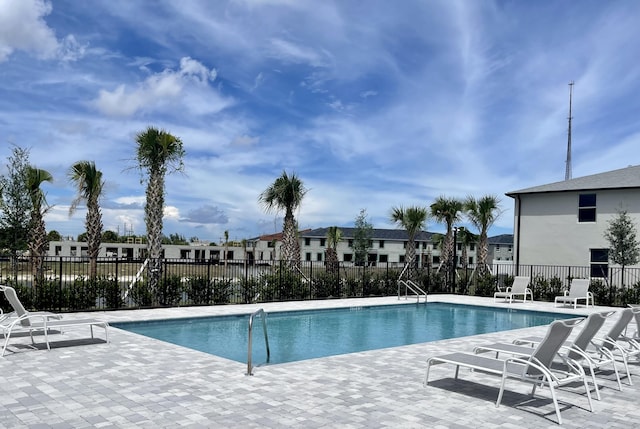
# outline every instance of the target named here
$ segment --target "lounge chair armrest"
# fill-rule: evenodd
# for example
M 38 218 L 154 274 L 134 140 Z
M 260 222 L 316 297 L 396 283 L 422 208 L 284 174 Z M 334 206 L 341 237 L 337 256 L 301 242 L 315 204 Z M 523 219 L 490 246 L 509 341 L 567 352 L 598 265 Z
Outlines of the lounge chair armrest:
M 508 367 L 509 363 L 515 363 L 524 365 L 523 370 L 522 376 L 524 379 L 525 375 L 524 371 L 526 368 L 526 366 L 530 366 L 538 370 L 549 380 L 553 379 L 558 380 L 545 366 L 540 364 L 535 358 L 525 359 L 518 357 L 511 357 L 504 360 L 504 374 L 508 374 Z

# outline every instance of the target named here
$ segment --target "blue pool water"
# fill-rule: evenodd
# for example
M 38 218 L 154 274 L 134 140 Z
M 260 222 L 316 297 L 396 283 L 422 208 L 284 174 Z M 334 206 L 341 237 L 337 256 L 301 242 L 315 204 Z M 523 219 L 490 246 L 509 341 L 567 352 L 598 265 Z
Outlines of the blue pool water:
M 557 319 L 570 317 L 560 314 L 442 303 L 431 303 L 415 305 L 408 304 L 305 311 L 267 313 L 267 326 L 271 356 L 269 363 L 274 364 L 355 352 L 385 348 L 548 324 Z M 154 321 L 112 323 L 115 327 L 244 363 L 247 359 L 248 323 L 249 315 L 190 318 Z M 256 316 L 253 327 L 253 363 L 258 364 L 266 363 L 266 351 L 261 318 Z

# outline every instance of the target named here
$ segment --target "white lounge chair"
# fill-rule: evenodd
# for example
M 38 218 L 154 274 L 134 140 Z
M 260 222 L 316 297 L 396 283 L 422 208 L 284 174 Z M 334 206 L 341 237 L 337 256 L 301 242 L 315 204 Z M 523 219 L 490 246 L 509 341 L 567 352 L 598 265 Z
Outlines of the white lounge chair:
M 584 320 L 583 318 L 574 319 L 558 320 L 550 324 L 545 338 L 534 349 L 531 355 L 525 359 L 520 357 L 511 357 L 504 360 L 468 353 L 455 353 L 432 357 L 427 362 L 427 369 L 425 379 L 425 387 L 428 383 L 431 366 L 438 364 L 450 364 L 455 366 L 455 379 L 459 374 L 459 367 L 464 367 L 501 376 L 501 384 L 496 404 L 496 408 L 501 404 L 507 378 L 533 384 L 532 395 L 534 396 L 537 386 L 548 385 L 557 416 L 558 424 L 562 423 L 560 412 L 556 396 L 555 388 L 578 381 L 583 383 L 587 395 L 590 411 L 593 411 L 590 391 L 588 387 L 584 370 L 579 364 L 567 357 L 565 359 L 567 366 L 566 370 L 551 369 L 551 364 L 558 351 L 567 339 L 573 328 Z
M 4 293 L 14 310 L 14 315 L 0 319 L 0 329 L 5 337 L 5 342 L 0 356 L 4 356 L 12 334 L 18 332 L 28 332 L 30 336 L 32 344 L 36 344 L 32 334 L 39 331 L 43 332 L 46 345 L 48 350 L 50 350 L 49 333 L 51 329 L 60 329 L 75 326 L 90 326 L 91 338 L 94 338 L 93 327 L 97 326 L 105 328 L 105 341 L 109 343 L 108 334 L 108 322 L 96 319 L 62 319 L 56 314 L 45 312 L 30 312 L 26 311 L 18 299 L 14 289 L 8 286 L 0 286 L 0 288 Z
M 590 301 L 592 306 L 594 306 L 594 297 L 593 293 L 589 292 L 590 280 L 588 279 L 579 279 L 575 278 L 571 280 L 569 291 L 565 290 L 563 296 L 556 296 L 554 302 L 557 307 L 558 302 L 564 305 L 568 304 L 572 304 L 576 310 L 578 301 L 582 300 L 586 300 L 586 306 L 588 307 Z
M 616 364 L 616 360 L 612 352 L 600 344 L 596 344 L 593 340 L 598 332 L 604 324 L 607 318 L 613 315 L 616 311 L 608 311 L 599 313 L 593 313 L 589 315 L 580 332 L 573 341 L 566 341 L 559 352 L 564 354 L 574 361 L 582 363 L 589 368 L 597 399 L 601 399 L 595 372 L 607 365 L 611 365 L 615 374 L 618 386 L 618 390 L 622 390 L 622 385 Z M 512 343 L 497 343 L 479 346 L 474 349 L 475 354 L 490 351 L 496 353 L 497 358 L 501 352 L 522 357 L 530 356 L 534 350 L 531 346 L 539 343 L 545 338 L 541 337 L 526 337 L 528 338 L 517 339 Z
M 497 298 L 503 298 L 511 303 L 513 302 L 514 297 L 518 296 L 522 296 L 525 303 L 527 299 L 527 295 L 531 296 L 531 301 L 533 301 L 533 297 L 532 290 L 528 288 L 529 282 L 529 277 L 523 276 L 516 276 L 511 287 L 507 287 L 505 291 L 499 291 L 494 293 L 494 301 L 495 303 Z
M 63 317 L 59 314 L 43 311 L 31 312 L 27 311 L 17 296 L 17 294 L 14 288 L 9 286 L 0 285 L 0 292 L 4 293 L 5 297 L 11 306 L 13 311 L 9 313 L 5 313 L 0 316 L 0 321 L 1 321 L 22 316 L 26 314 L 44 316 L 50 319 L 60 319 Z

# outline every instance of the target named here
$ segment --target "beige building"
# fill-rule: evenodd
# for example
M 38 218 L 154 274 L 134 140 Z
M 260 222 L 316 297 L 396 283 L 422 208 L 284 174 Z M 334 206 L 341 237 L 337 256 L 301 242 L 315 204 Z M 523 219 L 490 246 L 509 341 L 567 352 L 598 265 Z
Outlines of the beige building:
M 514 199 L 514 239 L 513 248 L 515 265 L 543 265 L 590 266 L 590 277 L 607 277 L 609 270 L 608 248 L 609 244 L 604 235 L 610 221 L 616 217 L 620 209 L 626 210 L 637 226 L 640 220 L 640 166 L 631 166 L 626 168 L 510 192 L 505 195 Z

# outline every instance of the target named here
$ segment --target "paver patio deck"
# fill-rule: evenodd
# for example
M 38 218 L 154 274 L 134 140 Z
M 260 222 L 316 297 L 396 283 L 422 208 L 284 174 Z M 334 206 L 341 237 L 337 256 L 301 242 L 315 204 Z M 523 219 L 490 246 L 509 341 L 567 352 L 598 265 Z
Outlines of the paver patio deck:
M 530 386 L 515 382 L 509 384 L 501 407 L 494 407 L 500 381 L 496 377 L 462 370 L 458 380 L 453 379 L 453 367 L 445 365 L 433 366 L 430 385 L 423 387 L 427 357 L 452 351 L 471 351 L 474 345 L 500 340 L 507 341 L 519 336 L 544 334 L 545 326 L 330 357 L 256 368 L 253 376 L 245 376 L 246 365 L 114 328 L 110 329 L 110 344 L 84 344 L 88 328 L 82 327 L 51 337 L 53 348 L 50 352 L 18 346 L 29 343 L 28 338 L 12 341 L 11 353 L 0 359 L 0 426 L 34 428 L 212 428 L 284 427 L 371 428 L 379 427 L 410 428 L 556 428 L 555 413 L 547 389 L 540 390 L 534 400 L 529 397 Z M 640 428 L 640 377 L 636 377 L 633 386 L 623 383 L 623 392 L 617 391 L 615 377 L 600 377 L 602 401 L 594 401 L 595 413 L 588 412 L 586 398 L 578 385 L 574 391 L 560 390 L 559 395 L 564 428 Z M 261 307 L 267 312 L 294 309 L 408 303 L 414 303 L 390 297 L 359 299 L 104 312 L 86 314 L 111 321 L 142 320 L 252 312 Z M 583 315 L 595 309 L 553 309 L 553 303 L 499 303 L 495 306 L 561 312 Z M 428 300 L 494 306 L 492 298 L 437 295 Z M 634 362 L 632 372 L 640 375 L 640 368 Z M 606 307 L 594 307 L 597 312 Z

